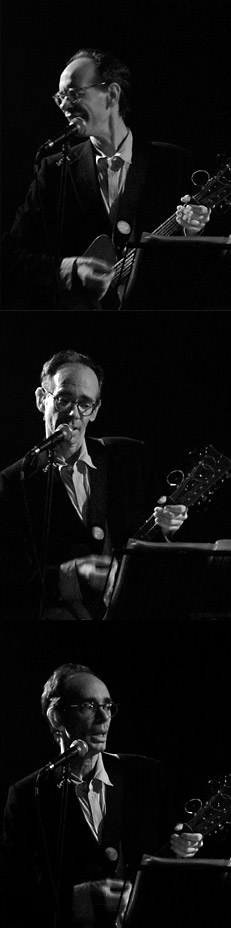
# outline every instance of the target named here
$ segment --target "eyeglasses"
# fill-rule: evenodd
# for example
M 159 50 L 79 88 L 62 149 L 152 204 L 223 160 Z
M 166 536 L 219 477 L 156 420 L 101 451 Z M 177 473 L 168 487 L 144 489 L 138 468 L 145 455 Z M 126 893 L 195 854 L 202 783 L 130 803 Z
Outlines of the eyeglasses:
M 60 394 L 56 396 L 50 391 L 44 390 L 45 393 L 52 396 L 53 398 L 54 407 L 57 412 L 69 412 L 73 406 L 77 407 L 79 415 L 82 417 L 87 416 L 92 413 L 97 406 L 99 401 L 93 403 L 89 403 L 84 400 L 77 401 L 74 397 L 69 394 Z
M 89 718 L 94 717 L 97 713 L 100 708 L 107 714 L 107 716 L 112 717 L 116 715 L 118 711 L 118 706 L 115 702 L 111 701 L 107 701 L 101 704 L 94 700 L 85 700 L 74 704 L 70 704 L 67 706 L 63 706 L 64 710 L 76 708 L 84 715 Z
M 56 92 L 52 97 L 52 98 L 59 107 L 61 107 L 65 99 L 72 104 L 76 104 L 85 92 L 87 90 L 95 87 L 106 86 L 106 82 L 98 82 L 91 85 L 87 85 L 81 88 L 77 91 L 76 89 L 72 88 L 66 90 Z

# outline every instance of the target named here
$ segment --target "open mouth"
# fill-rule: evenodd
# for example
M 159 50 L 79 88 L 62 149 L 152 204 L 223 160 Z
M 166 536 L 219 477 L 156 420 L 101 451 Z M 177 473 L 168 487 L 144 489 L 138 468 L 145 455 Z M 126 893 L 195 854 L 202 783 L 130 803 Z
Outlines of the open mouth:
M 88 118 L 88 114 L 85 109 L 80 109 L 72 108 L 74 109 L 66 110 L 65 115 L 67 119 L 73 123 L 76 121 L 74 120 L 83 119 L 85 122 Z

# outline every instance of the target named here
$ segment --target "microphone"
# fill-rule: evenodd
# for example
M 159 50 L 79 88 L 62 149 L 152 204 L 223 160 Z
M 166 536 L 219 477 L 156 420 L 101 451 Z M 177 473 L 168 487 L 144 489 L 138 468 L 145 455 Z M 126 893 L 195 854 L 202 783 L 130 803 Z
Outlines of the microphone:
M 64 423 L 59 425 L 55 431 L 46 439 L 42 442 L 40 446 L 34 446 L 27 454 L 27 456 L 36 454 L 37 455 L 41 452 L 54 448 L 57 444 L 64 440 L 66 441 L 70 441 L 73 433 L 73 429 L 66 423 Z
M 85 741 L 81 739 L 77 740 L 73 741 L 69 748 L 65 752 L 61 754 L 57 760 L 46 765 L 45 769 L 53 770 L 59 766 L 64 765 L 74 757 L 78 755 L 83 758 L 88 752 L 88 747 Z
M 52 140 L 48 139 L 45 143 L 41 145 L 36 154 L 35 159 L 35 165 L 44 151 L 45 154 L 48 149 L 52 149 L 56 144 L 61 144 L 69 140 L 69 139 L 73 134 L 77 133 L 78 136 L 85 136 L 87 127 L 86 121 L 81 117 L 77 117 L 70 121 L 69 126 L 61 135 Z

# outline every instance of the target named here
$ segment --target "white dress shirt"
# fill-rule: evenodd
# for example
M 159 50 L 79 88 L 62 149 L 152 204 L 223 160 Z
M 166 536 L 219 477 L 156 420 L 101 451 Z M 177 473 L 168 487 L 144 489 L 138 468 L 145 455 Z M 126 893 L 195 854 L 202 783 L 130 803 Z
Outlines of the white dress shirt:
M 94 769 L 92 779 L 88 782 L 71 773 L 71 779 L 75 787 L 75 792 L 85 818 L 96 839 L 101 843 L 102 830 L 103 824 L 103 819 L 106 813 L 106 787 L 112 787 L 113 785 L 110 780 L 104 766 L 103 762 L 102 753 L 98 754 L 96 765 Z
M 97 470 L 88 452 L 85 440 L 83 441 L 79 456 L 74 463 L 70 464 L 62 458 L 56 458 L 56 464 L 58 466 L 61 479 L 65 486 L 72 503 L 82 521 L 86 524 L 87 520 L 87 509 L 90 492 L 90 485 L 88 472 L 90 468 Z
M 100 189 L 103 200 L 109 216 L 112 227 L 114 227 L 118 210 L 120 196 L 124 189 L 127 175 L 129 167 L 132 162 L 132 134 L 130 129 L 119 148 L 112 156 L 108 157 L 100 147 L 100 143 L 95 137 L 91 137 L 91 141 L 96 151 L 96 163 Z

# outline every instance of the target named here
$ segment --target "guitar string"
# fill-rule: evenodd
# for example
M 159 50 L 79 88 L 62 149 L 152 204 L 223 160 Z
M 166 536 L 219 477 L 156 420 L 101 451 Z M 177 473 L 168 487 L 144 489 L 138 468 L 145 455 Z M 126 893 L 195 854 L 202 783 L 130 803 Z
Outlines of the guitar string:
M 224 820 L 225 815 L 230 812 L 231 804 L 231 800 L 229 796 L 223 796 L 222 790 L 225 786 L 225 782 L 226 778 L 224 778 L 219 789 L 216 793 L 214 793 L 208 801 L 198 812 L 193 815 L 191 822 L 193 824 L 193 828 L 199 821 L 204 819 L 206 827 L 206 818 L 207 812 L 210 817 L 212 811 L 213 816 L 221 820 L 222 822 L 221 815 Z M 212 804 L 218 797 L 223 799 L 225 804 L 228 800 L 228 804 L 227 808 L 223 803 L 223 809 L 214 809 Z M 214 824 L 215 828 L 217 824 L 217 820 Z M 205 830 L 203 833 L 206 834 Z
M 134 259 L 136 249 L 132 249 L 129 253 L 125 261 L 121 258 L 116 264 L 114 277 L 111 286 L 116 286 L 123 262 L 124 262 L 124 266 L 120 281 L 122 282 L 127 272 L 129 272 L 130 266 Z M 166 235 L 178 230 L 178 224 L 176 220 L 176 214 L 174 213 L 166 220 L 156 228 L 154 232 L 149 234 L 153 236 L 159 234 Z M 191 198 L 199 204 L 203 198 L 204 201 L 207 192 L 210 199 L 213 194 L 213 188 L 219 180 L 220 176 L 224 176 L 224 172 L 222 170 L 216 177 L 209 180 L 203 189 Z M 229 187 L 229 184 L 226 190 L 224 187 L 222 198 L 220 198 L 220 192 L 218 189 L 219 199 L 219 203 L 226 198 Z M 216 188 L 215 193 L 216 195 Z
M 208 482 L 205 487 L 205 483 L 201 485 L 196 484 L 196 495 L 194 499 L 189 497 L 187 504 L 188 507 L 195 504 L 198 500 L 205 492 L 209 492 L 213 488 L 214 493 L 216 489 L 216 485 L 220 480 L 225 478 L 230 468 L 230 461 L 223 456 L 219 455 L 215 460 L 216 466 L 220 468 L 219 472 L 216 473 L 215 468 L 212 477 L 208 478 Z M 185 479 L 183 483 L 183 488 L 181 484 L 168 498 L 168 503 L 175 503 L 180 496 L 181 499 L 182 489 L 191 494 L 193 490 L 194 482 L 190 490 L 190 481 L 195 481 L 198 465 Z M 132 537 L 139 539 L 146 538 L 155 527 L 158 531 L 158 527 L 155 523 L 155 517 L 153 512 L 150 517 L 146 521 L 138 530 L 137 534 Z M 203 458 L 199 465 L 200 467 L 203 462 Z M 184 500 L 187 500 L 187 497 L 183 496 Z M 215 449 L 213 449 L 213 456 L 215 452 Z

